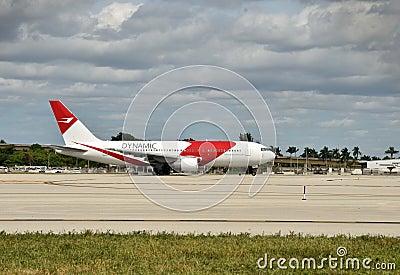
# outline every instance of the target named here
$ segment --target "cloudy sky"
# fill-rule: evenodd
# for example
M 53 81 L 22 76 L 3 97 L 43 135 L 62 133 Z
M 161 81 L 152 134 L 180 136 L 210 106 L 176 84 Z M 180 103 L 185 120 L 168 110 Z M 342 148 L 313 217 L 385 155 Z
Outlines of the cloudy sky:
M 242 75 L 256 87 L 268 104 L 277 129 L 277 144 L 285 151 L 289 146 L 321 148 L 325 145 L 338 148 L 359 146 L 363 153 L 383 157 L 383 151 L 390 146 L 400 149 L 400 1 L 377 0 L 373 1 L 342 1 L 284 0 L 258 1 L 227 0 L 217 1 L 152 0 L 120 1 L 28 0 L 24 1 L 0 0 L 0 109 L 1 117 L 0 138 L 9 143 L 63 144 L 48 103 L 48 99 L 61 99 L 99 138 L 108 139 L 122 130 L 124 117 L 133 97 L 151 79 L 172 69 L 190 65 L 203 64 L 224 67 Z M 213 100 L 202 93 L 204 100 Z

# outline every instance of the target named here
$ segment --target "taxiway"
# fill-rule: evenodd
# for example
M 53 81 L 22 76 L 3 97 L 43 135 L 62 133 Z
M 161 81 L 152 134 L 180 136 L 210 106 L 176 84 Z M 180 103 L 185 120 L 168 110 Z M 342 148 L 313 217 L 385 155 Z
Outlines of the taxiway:
M 128 232 L 137 231 L 216 234 L 220 233 L 279 234 L 298 233 L 320 235 L 335 235 L 340 234 L 361 235 L 366 234 L 400 236 L 400 176 L 350 176 L 327 175 L 293 176 L 272 175 L 266 184 L 256 196 L 249 198 L 248 191 L 252 176 L 246 176 L 233 194 L 221 203 L 206 210 L 187 212 L 169 210 L 150 201 L 137 189 L 127 174 L 0 174 L 0 230 L 8 233 L 33 231 L 50 232 L 62 232 L 90 230 L 97 231 Z M 179 189 L 202 189 L 217 182 L 222 176 L 216 175 L 207 175 L 200 177 L 170 176 L 162 179 L 170 185 Z M 153 182 L 155 176 L 136 176 L 135 181 Z M 302 194 L 306 185 L 306 195 Z

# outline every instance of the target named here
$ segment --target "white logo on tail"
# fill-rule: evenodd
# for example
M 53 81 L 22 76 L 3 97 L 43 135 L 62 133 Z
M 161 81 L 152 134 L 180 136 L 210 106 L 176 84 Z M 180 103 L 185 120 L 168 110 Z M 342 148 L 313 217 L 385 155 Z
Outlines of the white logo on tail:
M 69 117 L 67 118 L 63 118 L 57 122 L 69 124 L 73 119 L 73 117 Z

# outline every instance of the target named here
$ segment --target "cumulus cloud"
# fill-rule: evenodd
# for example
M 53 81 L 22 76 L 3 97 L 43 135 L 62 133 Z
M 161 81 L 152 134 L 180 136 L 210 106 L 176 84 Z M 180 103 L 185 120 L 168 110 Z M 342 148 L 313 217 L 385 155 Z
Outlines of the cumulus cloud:
M 294 118 L 290 117 L 279 117 L 274 119 L 274 123 L 277 125 L 285 124 L 288 125 L 298 124 L 300 122 Z
M 330 121 L 327 121 L 319 123 L 318 125 L 322 127 L 346 127 L 351 126 L 353 125 L 355 121 L 353 119 L 345 118 L 340 120 L 334 119 Z
M 307 6 L 296 14 L 273 14 L 255 10 L 244 13 L 236 21 L 232 32 L 235 39 L 246 46 L 237 50 L 242 52 L 244 57 L 236 62 L 240 64 L 243 58 L 250 64 L 266 67 L 273 66 L 286 69 L 286 75 L 280 75 L 290 81 L 293 77 L 301 89 L 311 89 L 311 85 L 307 87 L 303 86 L 299 79 L 311 84 L 321 91 L 351 93 L 371 93 L 380 87 L 383 79 L 387 80 L 384 88 L 381 92 L 394 94 L 398 92 L 398 82 L 393 78 L 393 74 L 398 75 L 400 66 L 393 60 L 399 60 L 399 47 L 394 50 L 393 45 L 399 45 L 400 20 L 398 14 L 389 12 L 393 9 L 391 1 L 334 1 L 325 5 L 315 4 Z M 336 91 L 328 87 L 332 87 L 334 82 Z M 285 89 L 294 89 L 292 85 Z M 254 43 L 260 44 L 258 48 Z
M 357 137 L 364 137 L 368 135 L 369 131 L 367 130 L 352 130 L 348 132 Z
M 343 1 L 345 2 L 334 2 L 326 6 L 316 5 L 307 6 L 302 11 L 295 15 L 281 14 L 266 14 L 258 11 L 248 12 L 239 18 L 235 26 L 234 33 L 237 39 L 244 40 L 250 39 L 257 42 L 265 45 L 269 48 L 276 51 L 299 50 L 317 47 L 328 47 L 348 45 L 354 47 L 358 47 L 367 50 L 371 50 L 387 46 L 391 39 L 390 35 L 397 29 L 399 20 L 394 16 L 382 16 L 382 10 L 385 6 L 386 2 Z
M 97 28 L 102 29 L 112 29 L 116 31 L 121 31 L 121 25 L 133 15 L 143 4 L 135 5 L 128 3 L 121 3 L 115 2 L 103 8 L 100 13 L 94 16 L 98 21 Z
M 95 1 L 92 0 L 86 1 L 64 0 L 66 1 L 56 0 L 20 1 L 9 0 L 0 1 L 0 41 L 4 41 L 22 39 L 29 37 L 37 38 L 41 34 L 45 33 L 57 36 L 69 36 L 84 30 L 87 30 L 92 23 L 86 9 L 90 8 Z

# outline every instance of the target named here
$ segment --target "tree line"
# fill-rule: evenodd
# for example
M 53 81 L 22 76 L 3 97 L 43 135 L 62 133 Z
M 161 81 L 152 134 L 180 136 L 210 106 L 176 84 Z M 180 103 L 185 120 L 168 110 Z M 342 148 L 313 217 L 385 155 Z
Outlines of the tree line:
M 334 159 L 339 160 L 342 162 L 346 162 L 350 160 L 364 160 L 368 161 L 375 160 L 380 160 L 380 158 L 376 156 L 371 156 L 363 154 L 358 146 L 356 146 L 351 150 L 345 147 L 340 150 L 337 148 L 329 149 L 326 145 L 318 152 L 315 148 L 305 147 L 303 153 L 299 156 L 303 158 L 316 158 L 326 160 L 330 160 Z M 239 133 L 239 141 L 246 141 L 253 142 L 254 140 L 251 133 Z M 391 156 L 386 156 L 382 159 L 393 159 L 394 155 L 400 152 L 391 146 L 384 153 Z M 299 150 L 296 146 L 289 146 L 285 153 L 290 153 L 290 158 L 294 154 L 296 158 Z M 283 156 L 281 148 L 277 147 L 273 148 L 277 156 Z
M 343 162 L 346 162 L 350 160 L 364 160 L 368 161 L 375 160 L 380 160 L 380 158 L 376 156 L 371 156 L 363 154 L 358 146 L 356 146 L 351 150 L 345 147 L 340 150 L 337 148 L 329 149 L 326 145 L 318 152 L 315 148 L 305 147 L 303 153 L 299 156 L 303 158 L 316 158 L 326 160 L 330 160 L 334 159 L 339 160 Z M 385 149 L 384 153 L 391 156 L 386 156 L 382 159 L 393 159 L 395 155 L 400 152 L 391 146 L 386 151 Z M 286 152 L 292 157 L 293 153 L 296 157 L 299 150 L 296 146 L 289 146 Z M 281 149 L 278 147 L 274 149 L 277 156 L 283 156 Z
M 0 149 L 0 166 L 12 167 L 15 166 L 38 166 L 61 167 L 87 167 L 88 163 L 87 160 L 80 159 L 73 157 L 55 153 L 53 149 L 44 148 L 38 144 L 32 144 L 28 149 L 20 150 L 16 150 L 14 145 L 10 144 L 1 148 Z M 101 167 L 105 165 L 100 163 L 94 162 L 90 162 L 90 167 Z

